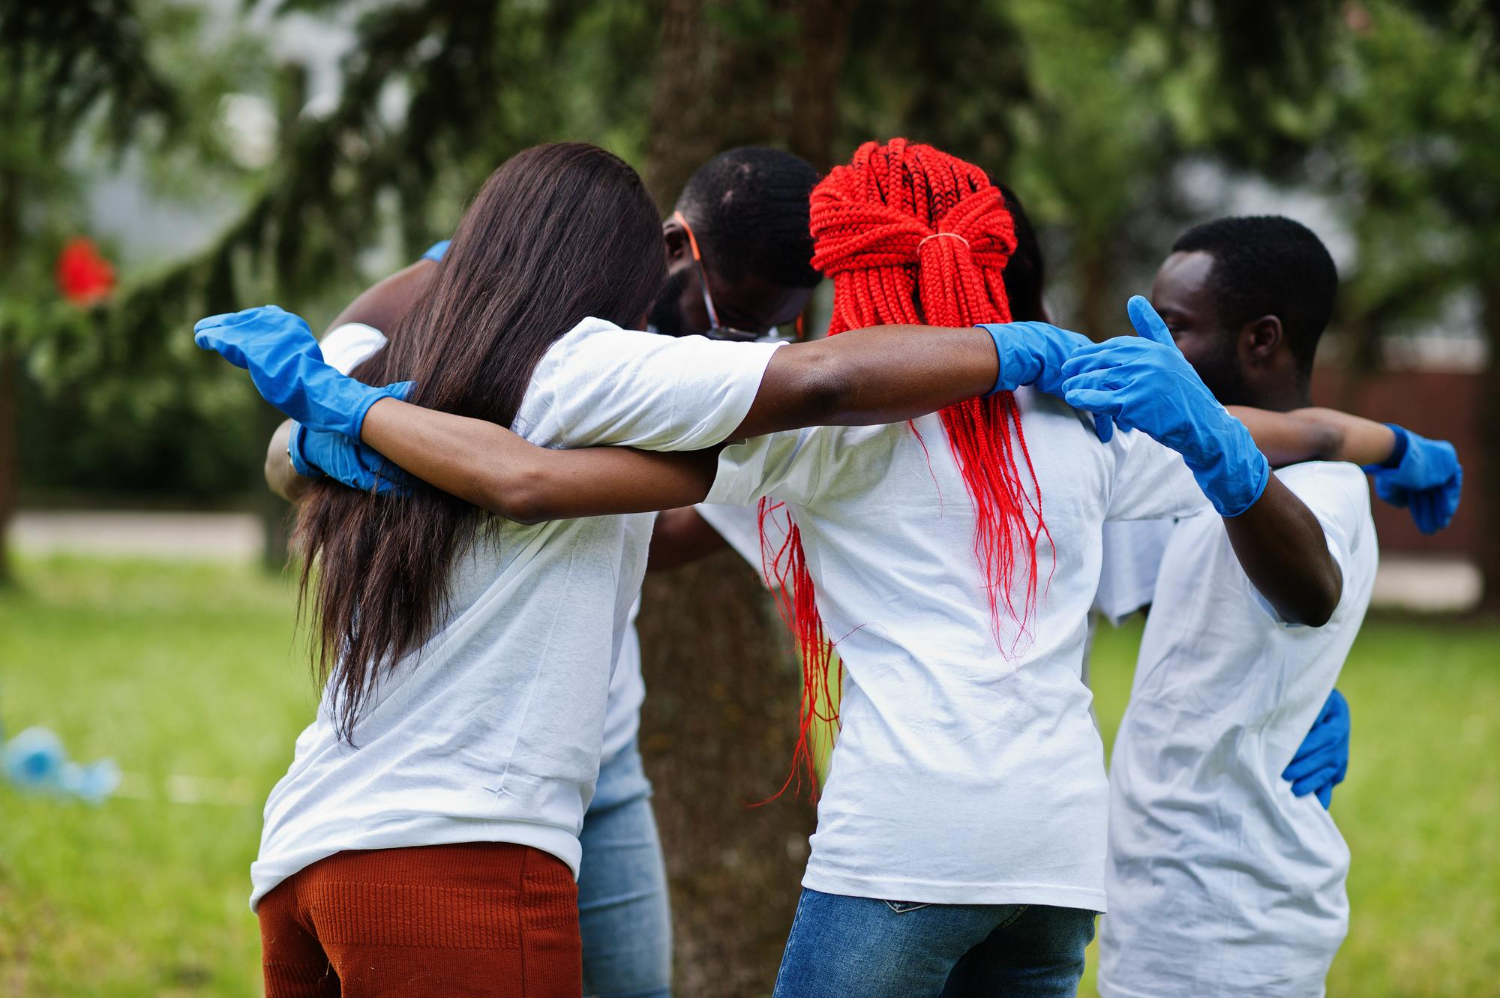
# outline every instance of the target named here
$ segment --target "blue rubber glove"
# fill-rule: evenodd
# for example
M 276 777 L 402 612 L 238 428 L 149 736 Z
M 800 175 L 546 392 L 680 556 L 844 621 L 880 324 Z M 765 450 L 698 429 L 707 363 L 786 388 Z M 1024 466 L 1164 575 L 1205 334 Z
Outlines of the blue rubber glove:
M 324 362 L 317 342 L 304 319 L 271 305 L 202 318 L 194 327 L 196 345 L 219 353 L 232 364 L 248 370 L 258 391 L 268 402 L 299 423 L 311 429 L 333 430 L 358 441 L 365 412 L 381 398 L 399 397 L 391 386 L 377 389 L 342 374 Z
M 450 240 L 441 240 L 433 245 L 422 255 L 421 259 L 433 261 L 438 261 L 442 260 L 450 244 Z
M 335 431 L 309 429 L 295 423 L 288 449 L 291 462 L 298 473 L 309 478 L 330 477 L 356 490 L 380 494 L 409 492 L 409 480 L 404 472 L 371 447 Z M 390 386 L 400 399 L 405 397 L 413 383 L 405 382 Z
M 1349 760 L 1351 720 L 1349 707 L 1343 695 L 1335 688 L 1331 693 L 1309 733 L 1281 777 L 1291 783 L 1294 796 L 1315 794 L 1326 810 L 1330 806 L 1334 787 L 1345 779 Z
M 1059 328 L 1044 322 L 1027 321 L 1023 322 L 979 324 L 992 336 L 999 363 L 999 376 L 990 394 L 1013 390 L 1023 385 L 1031 385 L 1041 391 L 1058 397 L 1062 397 L 1062 365 L 1080 348 L 1093 345 L 1091 340 L 1081 334 Z M 1107 442 L 1113 437 L 1113 421 L 1106 415 L 1095 414 L 1095 430 L 1100 442 Z
M 1221 516 L 1240 515 L 1259 499 L 1270 478 L 1269 463 L 1256 446 L 1247 428 L 1217 401 L 1176 346 L 1165 324 L 1146 300 L 1137 295 L 1129 300 L 1128 312 L 1139 336 L 1117 338 L 1080 348 L 1064 365 L 1063 398 L 1074 408 L 1111 415 L 1120 427 L 1138 429 L 1182 455 L 1199 485 Z
M 1430 440 L 1394 424 L 1387 424 L 1396 435 L 1397 445 L 1391 461 L 1381 465 L 1369 465 L 1364 469 L 1372 476 L 1377 494 L 1386 502 L 1394 506 L 1408 508 L 1418 528 L 1425 534 L 1432 534 L 1447 526 L 1455 514 L 1460 500 L 1463 471 L 1452 443 L 1440 440 Z

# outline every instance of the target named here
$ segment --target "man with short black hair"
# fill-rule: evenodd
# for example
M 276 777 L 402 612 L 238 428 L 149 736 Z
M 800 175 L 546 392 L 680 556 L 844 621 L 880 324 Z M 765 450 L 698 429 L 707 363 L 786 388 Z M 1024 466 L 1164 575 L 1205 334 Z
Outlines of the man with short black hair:
M 1190 228 L 1175 242 L 1158 275 L 1157 282 L 1174 295 L 1172 315 L 1157 307 L 1193 366 L 1222 403 L 1283 410 L 1306 405 L 1315 354 L 1321 336 L 1332 315 L 1338 284 L 1337 268 L 1323 244 L 1309 229 L 1290 219 L 1276 216 L 1225 217 Z
M 1369 464 L 1382 497 L 1409 506 L 1425 530 L 1444 526 L 1456 510 L 1461 474 L 1452 445 L 1325 410 L 1307 409 L 1313 357 L 1333 308 L 1338 272 L 1318 237 L 1289 218 L 1222 218 L 1185 232 L 1157 273 L 1151 301 L 1181 351 L 1221 403 L 1303 415 L 1280 426 L 1310 426 L 1311 440 L 1288 440 L 1292 460 L 1317 452 L 1329 459 L 1283 467 L 1275 474 L 1315 515 L 1342 577 L 1342 593 L 1329 621 L 1317 629 L 1284 622 L 1251 585 L 1220 528 L 1204 515 L 1180 520 L 1161 539 L 1126 523 L 1106 538 L 1106 564 L 1112 550 L 1157 569 L 1130 700 L 1112 751 L 1107 891 L 1110 909 L 1101 923 L 1099 989 L 1104 998 L 1305 998 L 1323 994 L 1325 976 L 1347 929 L 1347 849 L 1326 807 L 1333 776 L 1315 798 L 1296 795 L 1282 774 L 1329 698 L 1369 603 L 1379 553 L 1363 471 L 1349 460 Z M 1275 437 L 1256 431 L 1258 445 L 1277 464 Z M 1234 412 L 1256 430 L 1255 412 Z
M 728 150 L 709 160 L 691 176 L 663 229 L 668 255 L 668 280 L 649 318 L 652 329 L 672 336 L 697 333 L 728 339 L 755 339 L 798 320 L 821 276 L 811 265 L 812 242 L 808 227 L 808 197 L 819 176 L 810 164 L 795 155 L 770 147 L 750 146 Z

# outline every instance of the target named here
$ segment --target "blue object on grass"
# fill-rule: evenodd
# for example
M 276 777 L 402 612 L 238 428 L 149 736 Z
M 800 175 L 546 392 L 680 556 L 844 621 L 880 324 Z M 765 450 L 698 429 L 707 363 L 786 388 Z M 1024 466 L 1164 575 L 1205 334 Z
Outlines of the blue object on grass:
M 1133 296 L 1127 310 L 1138 336 L 1119 337 L 1080 348 L 1064 366 L 1063 397 L 1071 407 L 1109 415 L 1124 429 L 1139 429 L 1181 455 L 1205 494 L 1222 516 L 1238 516 L 1259 500 L 1270 478 L 1270 466 L 1242 422 L 1233 417 L 1215 398 L 1174 343 L 1169 330 L 1145 298 Z
M 60 773 L 59 786 L 65 792 L 93 803 L 99 803 L 111 796 L 120 784 L 121 774 L 114 760 L 106 758 L 87 764 L 65 762 Z
M 108 798 L 120 784 L 120 772 L 114 761 L 108 758 L 85 764 L 69 761 L 61 739 L 51 730 L 39 726 L 25 729 L 8 741 L 0 752 L 0 766 L 9 780 L 21 789 L 71 795 L 96 803 Z
M 66 760 L 66 753 L 60 738 L 54 732 L 42 727 L 31 727 L 20 732 L 6 743 L 3 753 L 3 765 L 6 776 L 17 786 L 29 789 L 50 789 L 58 787 L 62 767 Z
M 378 400 L 397 395 L 394 386 L 379 388 L 363 384 L 328 365 L 306 321 L 273 305 L 206 317 L 194 325 L 196 345 L 217 352 L 232 364 L 248 370 L 258 391 L 268 402 L 299 423 L 310 428 L 337 431 L 357 440 L 366 411 Z

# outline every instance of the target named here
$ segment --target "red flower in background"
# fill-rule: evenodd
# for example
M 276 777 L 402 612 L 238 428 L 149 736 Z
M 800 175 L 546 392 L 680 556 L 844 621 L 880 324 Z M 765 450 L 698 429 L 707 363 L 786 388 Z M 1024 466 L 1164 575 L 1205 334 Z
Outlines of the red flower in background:
M 56 279 L 59 291 L 69 302 L 81 306 L 89 306 L 105 298 L 115 286 L 115 272 L 110 262 L 100 255 L 93 241 L 85 237 L 76 237 L 67 243 L 58 257 L 56 268 Z

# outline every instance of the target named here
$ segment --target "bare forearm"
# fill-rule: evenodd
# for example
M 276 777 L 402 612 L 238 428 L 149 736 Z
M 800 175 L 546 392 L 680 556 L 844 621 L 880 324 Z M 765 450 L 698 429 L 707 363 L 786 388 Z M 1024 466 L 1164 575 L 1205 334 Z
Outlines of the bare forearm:
M 1306 408 L 1284 413 L 1232 405 L 1228 410 L 1247 425 L 1258 447 L 1275 467 L 1311 460 L 1346 461 L 1359 464 L 1378 464 L 1389 458 L 1395 443 L 1394 433 L 1383 424 L 1326 408 Z
M 384 332 L 390 330 L 426 288 L 434 276 L 436 265 L 433 261 L 422 259 L 383 279 L 360 294 L 336 317 L 330 328 L 349 323 L 362 323 Z
M 675 508 L 703 500 L 713 480 L 713 455 L 645 455 L 622 451 L 542 451 L 497 425 L 386 399 L 372 407 L 364 420 L 362 439 L 406 471 L 444 491 L 514 520 L 532 520 Z M 931 412 L 990 390 L 998 378 L 997 352 L 991 334 L 978 328 L 878 327 L 775 351 L 750 410 L 731 437 L 740 438 L 807 426 L 896 422 Z
M 735 439 L 815 425 L 858 425 L 897 422 L 927 414 L 992 390 L 999 374 L 995 342 L 984 329 L 910 326 L 885 326 L 851 331 L 835 337 L 778 349 L 768 366 L 754 404 L 733 435 Z
M 1314 514 L 1272 474 L 1261 498 L 1241 515 L 1223 520 L 1238 559 L 1250 580 L 1285 621 L 1321 627 L 1332 616 L 1342 592 L 1342 573 L 1328 550 L 1323 531 Z
M 727 547 L 727 541 L 692 507 L 664 510 L 657 518 L 652 535 L 647 568 L 651 571 L 673 568 L 695 562 Z
M 275 431 L 268 446 L 264 469 L 266 483 L 273 493 L 290 502 L 296 501 L 311 483 L 311 479 L 297 473 L 288 456 L 288 445 L 295 422 L 286 419 Z
M 712 484 L 717 464 L 716 452 L 658 454 L 619 448 L 593 448 L 571 451 L 539 448 L 496 424 L 383 399 L 370 408 L 363 425 L 361 439 L 406 471 L 437 488 L 507 518 L 524 522 L 675 508 L 703 500 Z
M 1339 446 L 1328 459 L 1365 465 L 1382 463 L 1390 458 L 1396 443 L 1395 433 L 1385 424 L 1327 408 L 1313 407 L 1291 411 L 1288 416 L 1333 429 L 1339 436 Z

